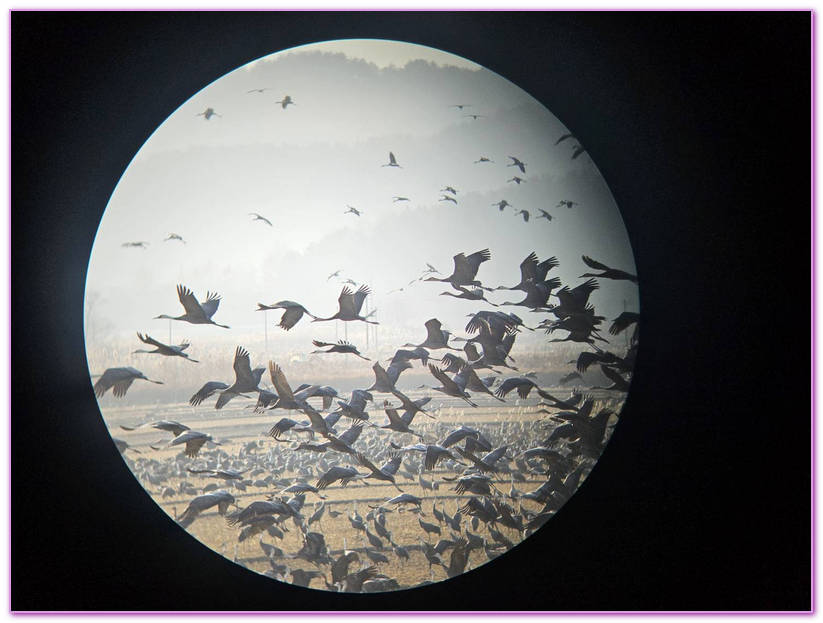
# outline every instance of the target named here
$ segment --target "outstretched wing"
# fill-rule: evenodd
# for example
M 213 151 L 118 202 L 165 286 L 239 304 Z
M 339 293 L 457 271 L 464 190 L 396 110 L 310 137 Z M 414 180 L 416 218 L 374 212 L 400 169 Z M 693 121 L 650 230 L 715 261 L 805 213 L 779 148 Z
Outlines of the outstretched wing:
M 368 286 L 362 285 L 353 296 L 354 315 L 360 315 L 360 311 L 365 300 L 365 299 L 371 292 Z
M 380 467 L 380 471 L 386 474 L 392 475 L 396 474 L 401 464 L 402 460 L 401 456 L 399 454 L 395 454 L 386 462 Z
M 161 343 L 147 335 L 143 335 L 138 332 L 137 335 L 138 337 L 143 343 L 155 346 L 159 348 L 169 348 L 165 344 Z
M 342 433 L 338 438 L 346 444 L 346 445 L 351 446 L 359 437 L 362 432 L 363 428 L 363 423 L 355 423 L 348 429 Z
M 197 406 L 216 391 L 228 388 L 228 385 L 224 383 L 215 381 L 209 381 L 202 386 L 189 400 L 189 404 L 193 406 Z
M 271 380 L 280 399 L 286 401 L 293 401 L 294 397 L 293 393 L 283 372 L 279 365 L 270 360 L 269 365 L 269 369 Z
M 287 331 L 294 327 L 301 318 L 305 310 L 302 307 L 296 306 L 287 308 L 281 318 L 279 325 L 282 328 Z
M 375 473 L 380 471 L 363 453 L 359 452 L 355 454 L 355 456 L 358 462 L 364 467 Z
M 217 293 L 207 292 L 207 300 L 200 305 L 207 318 L 211 318 L 217 310 L 220 302 L 221 298 Z
M 250 357 L 248 351 L 242 347 L 238 346 L 236 350 L 233 366 L 236 377 L 237 384 L 246 387 L 255 387 L 258 382 L 252 374 L 250 363 Z
M 460 393 L 460 390 L 457 385 L 443 370 L 438 368 L 433 364 L 429 364 L 428 368 L 433 376 L 440 381 L 444 388 L 455 393 Z
M 622 312 L 613 322 L 609 329 L 609 333 L 613 335 L 617 335 L 633 324 L 639 322 L 639 314 L 632 312 Z
M 323 342 L 318 340 L 313 340 L 312 343 L 314 346 L 319 348 L 326 347 L 331 347 L 335 345 L 332 343 Z
M 537 273 L 538 259 L 537 254 L 533 251 L 520 263 L 521 279 L 522 284 L 527 282 L 527 281 L 535 279 Z
M 187 314 L 194 317 L 205 317 L 205 313 L 202 307 L 190 289 L 180 284 L 177 287 L 178 297 Z
M 438 319 L 433 318 L 424 323 L 427 330 L 427 342 L 430 341 L 436 343 L 443 340 L 442 329 L 441 330 L 442 324 Z
M 611 368 L 601 365 L 601 370 L 605 376 L 619 387 L 628 387 L 628 381 L 622 377 L 619 373 Z
M 610 267 L 589 257 L 583 254 L 582 259 L 586 265 L 594 269 L 601 270 L 610 270 Z
M 457 281 L 461 282 L 463 281 L 468 282 L 473 281 L 477 273 L 481 263 L 490 259 L 491 255 L 489 249 L 485 249 L 466 256 L 462 253 L 454 256 L 455 272 L 455 277 Z

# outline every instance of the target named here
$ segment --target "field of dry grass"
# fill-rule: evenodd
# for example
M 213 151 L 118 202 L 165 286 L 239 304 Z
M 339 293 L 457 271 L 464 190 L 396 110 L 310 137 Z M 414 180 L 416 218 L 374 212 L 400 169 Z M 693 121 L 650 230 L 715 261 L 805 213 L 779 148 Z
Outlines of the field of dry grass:
M 135 450 L 126 450 L 124 458 L 148 493 L 172 517 L 177 517 L 203 488 L 213 484 L 232 493 L 239 508 L 278 492 L 283 487 L 274 483 L 259 487 L 253 484 L 268 476 L 285 481 L 316 483 L 318 472 L 331 464 L 351 465 L 350 456 L 330 451 L 322 455 L 302 451 L 289 469 L 281 468 L 294 452 L 289 443 L 277 443 L 265 433 L 283 415 L 302 421 L 303 415 L 272 410 L 260 415 L 251 411 L 251 401 L 240 398 L 221 411 L 202 405 L 196 409 L 184 403 L 146 406 L 104 406 L 103 414 L 112 436 L 124 440 Z M 396 485 L 405 492 L 423 498 L 422 513 L 386 507 L 386 525 L 395 543 L 408 548 L 410 560 L 400 560 L 384 538 L 382 548 L 371 548 L 363 532 L 353 528 L 347 516 L 355 510 L 364 518 L 371 508 L 400 493 L 392 484 L 370 479 L 341 487 L 338 483 L 324 490 L 326 512 L 309 530 L 323 533 L 331 555 L 344 549 L 377 549 L 390 560 L 378 565 L 381 573 L 396 579 L 400 586 L 414 586 L 429 580 L 437 581 L 447 577 L 444 567 L 430 566 L 420 546 L 423 540 L 433 545 L 441 538 L 450 538 L 456 533 L 443 523 L 440 536 L 423 533 L 418 518 L 439 525 L 432 512 L 433 503 L 452 517 L 471 495 L 454 493 L 454 483 L 443 480 L 458 475 L 461 465 L 442 463 L 421 475 L 439 489 L 424 489 L 418 481 L 418 453 L 406 453 Z M 439 396 L 432 401 L 437 420 L 417 416 L 412 426 L 432 444 L 462 424 L 478 428 L 496 447 L 508 444 L 512 458 L 542 442 L 551 427 L 533 399 L 486 404 L 474 409 L 458 400 Z M 293 569 L 316 569 L 311 562 L 287 557 L 302 548 L 302 534 L 290 518 L 278 524 L 286 534 L 279 540 L 264 532 L 239 543 L 240 528 L 229 525 L 213 508 L 204 512 L 187 528 L 190 533 L 211 549 L 259 574 L 272 568 L 261 547 L 260 540 L 282 549 L 287 556 L 277 561 Z M 161 419 L 176 420 L 212 436 L 221 445 L 204 448 L 196 458 L 185 457 L 177 447 L 166 447 L 171 435 L 144 425 L 130 432 L 119 427 L 151 423 Z M 508 498 L 512 486 L 522 493 L 536 490 L 547 478 L 536 463 L 530 473 L 521 473 L 513 467 L 492 475 L 507 504 L 537 512 L 543 506 L 535 501 Z M 416 443 L 414 436 L 367 426 L 354 446 L 377 462 L 389 454 L 389 440 L 400 445 Z M 245 491 L 234 487 L 233 483 L 185 471 L 186 467 L 199 468 L 220 466 L 245 471 Z M 492 550 L 472 550 L 466 569 L 476 568 L 507 549 L 499 545 Z M 473 530 L 467 517 L 463 517 L 460 534 L 467 529 L 485 538 L 490 547 L 495 543 L 485 523 L 479 522 Z M 321 501 L 315 494 L 308 494 L 301 514 L 308 520 Z M 496 528 L 515 545 L 524 538 L 520 531 L 497 524 Z M 384 413 L 372 404 L 370 423 L 381 425 L 387 421 Z M 613 393 L 600 392 L 600 404 L 619 408 Z M 320 577 L 309 584 L 315 588 L 326 588 Z M 344 419 L 337 426 L 343 431 L 351 422 Z M 287 439 L 302 440 L 306 437 L 286 434 Z M 450 550 L 441 556 L 448 565 Z M 371 533 L 376 532 L 373 523 L 368 522 Z M 331 518 L 329 510 L 341 513 Z

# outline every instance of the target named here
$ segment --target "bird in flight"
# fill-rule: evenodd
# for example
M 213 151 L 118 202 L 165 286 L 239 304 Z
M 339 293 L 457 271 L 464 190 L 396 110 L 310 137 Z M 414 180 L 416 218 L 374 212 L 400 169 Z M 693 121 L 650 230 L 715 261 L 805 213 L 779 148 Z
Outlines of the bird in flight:
M 451 186 L 447 186 L 444 188 L 440 189 L 440 192 L 448 192 L 454 195 L 456 195 L 458 191 L 452 187 Z
M 140 379 L 157 384 L 163 384 L 162 382 L 149 379 L 141 372 L 132 367 L 120 367 L 116 368 L 110 368 L 105 371 L 96 382 L 94 386 L 95 395 L 99 398 L 103 396 L 109 389 L 113 387 L 113 393 L 115 397 L 120 398 L 124 396 L 134 380 Z
M 407 201 L 411 200 L 409 198 L 401 196 L 394 196 L 393 198 L 393 202 Z
M 460 110 L 467 107 L 471 107 L 471 105 L 469 104 L 453 104 L 455 105 L 450 105 L 450 107 L 454 107 L 459 109 Z
M 583 145 L 577 144 L 573 147 L 572 159 L 576 159 L 579 156 L 584 152 L 587 150 L 582 146 Z
M 518 167 L 521 171 L 521 172 L 525 174 L 525 170 L 526 164 L 517 158 L 512 156 L 508 156 L 513 162 L 507 165 L 508 166 L 514 166 Z
M 466 115 L 463 115 L 464 118 L 472 118 L 473 120 L 477 120 L 478 118 L 485 117 L 485 115 L 477 114 L 470 114 Z
M 570 209 L 575 205 L 579 205 L 579 203 L 574 201 L 568 200 L 560 200 L 557 205 L 556 207 L 562 207 L 564 206 Z
M 339 276 L 342 271 L 340 270 L 338 270 L 334 272 L 327 277 L 327 281 L 331 279 L 332 278 Z
M 447 195 L 443 194 L 445 195 L 441 195 L 440 199 L 437 201 L 450 201 L 456 204 L 457 204 L 457 202 L 455 198 L 451 196 Z
M 524 222 L 528 222 L 530 217 L 530 213 L 526 210 L 522 209 L 515 212 L 515 216 L 522 215 L 523 217 Z
M 197 116 L 204 116 L 204 120 L 208 121 L 213 116 L 221 117 L 223 116 L 215 112 L 213 108 L 208 107 L 205 111 L 196 115 Z
M 555 145 L 557 145 L 565 140 L 569 139 L 570 138 L 575 138 L 572 133 L 567 133 L 560 136 L 555 143 Z
M 248 94 L 255 93 L 259 93 L 261 94 L 268 90 L 272 89 L 269 87 L 264 87 L 262 88 L 258 88 L 252 89 L 247 91 Z
M 314 317 L 304 306 L 292 301 L 284 300 L 270 305 L 266 305 L 259 303 L 257 311 L 263 311 L 271 309 L 284 309 L 285 311 L 278 326 L 288 331 L 297 324 L 304 314 L 314 318 Z
M 545 218 L 549 221 L 551 221 L 553 217 L 546 211 L 542 209 L 538 209 L 541 214 L 537 217 L 535 218 Z
M 356 215 L 357 216 L 361 216 L 361 212 L 355 208 L 351 206 L 347 205 L 347 210 L 343 213 L 346 214 L 351 213 Z
M 269 225 L 269 226 L 273 226 L 271 222 L 268 219 L 257 213 L 249 213 L 249 215 L 254 216 L 254 220 L 259 220 Z
M 179 235 L 175 233 L 170 233 L 169 235 L 164 241 L 174 240 L 178 240 L 186 245 L 186 241 Z
M 474 163 L 494 162 L 494 161 L 485 156 L 481 156 L 478 160 L 474 161 Z
M 638 284 L 638 279 L 636 275 L 631 274 L 625 271 L 613 268 L 612 268 L 585 255 L 582 258 L 584 263 L 588 266 L 596 270 L 605 271 L 599 274 L 591 273 L 586 273 L 580 276 L 582 277 L 594 277 L 611 279 L 616 280 L 627 280 Z
M 282 108 L 286 109 L 288 105 L 295 105 L 294 101 L 292 99 L 289 95 L 286 95 L 283 99 L 276 102 L 276 103 L 281 104 Z
M 187 341 L 178 345 L 167 345 L 156 340 L 150 336 L 141 334 L 138 331 L 137 335 L 141 342 L 155 347 L 155 350 L 137 350 L 132 353 L 139 353 L 158 354 L 166 356 L 178 356 L 193 362 L 198 363 L 198 361 L 191 358 L 184 351 L 191 345 Z
M 183 285 L 178 285 L 177 288 L 178 297 L 185 310 L 186 313 L 177 317 L 173 317 L 166 315 L 161 315 L 154 318 L 161 319 L 179 320 L 195 324 L 212 324 L 225 328 L 229 328 L 228 326 L 219 324 L 213 321 L 212 317 L 216 312 L 220 302 L 220 296 L 214 293 L 208 292 L 206 301 L 201 304 L 194 295 L 192 291 Z
M 121 246 L 127 248 L 138 248 L 147 249 L 149 242 L 140 241 L 138 242 L 127 242 L 122 244 Z
M 509 203 L 508 204 L 507 200 L 503 199 L 501 201 L 497 203 L 491 204 L 493 206 L 497 206 L 501 212 L 507 207 L 513 205 Z
M 385 167 L 387 166 L 402 168 L 397 162 L 393 152 L 389 152 L 389 162 L 386 164 L 380 166 Z
M 315 347 L 320 348 L 330 347 L 328 350 L 321 350 L 311 351 L 311 354 L 320 353 L 330 353 L 353 354 L 367 361 L 371 360 L 361 355 L 358 349 L 353 345 L 348 342 L 341 340 L 337 344 L 324 342 L 317 340 L 313 340 L 312 343 Z
M 526 180 L 517 176 L 514 176 L 514 177 L 506 181 L 509 182 L 514 182 L 519 185 L 521 183 Z

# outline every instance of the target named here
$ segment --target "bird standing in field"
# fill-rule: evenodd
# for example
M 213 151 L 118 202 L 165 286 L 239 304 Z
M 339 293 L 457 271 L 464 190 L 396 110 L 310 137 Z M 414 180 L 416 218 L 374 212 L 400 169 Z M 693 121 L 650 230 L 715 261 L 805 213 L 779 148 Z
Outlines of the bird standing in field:
M 141 372 L 132 367 L 118 367 L 105 370 L 95 383 L 94 388 L 95 395 L 99 398 L 103 396 L 110 388 L 113 388 L 113 395 L 118 398 L 124 397 L 134 380 L 145 380 L 155 384 L 163 384 L 163 382 L 149 379 Z
M 154 350 L 137 350 L 132 353 L 137 353 L 158 354 L 166 356 L 178 356 L 198 364 L 198 361 L 190 358 L 188 354 L 183 351 L 189 347 L 190 343 L 186 342 L 176 345 L 167 345 L 162 343 L 147 335 L 142 335 L 138 331 L 137 336 L 143 343 L 156 347 Z
M 220 296 L 214 293 L 207 293 L 207 299 L 201 304 L 189 288 L 178 284 L 177 289 L 178 297 L 185 310 L 185 314 L 175 317 L 164 315 L 157 316 L 155 319 L 163 319 L 178 320 L 188 322 L 192 324 L 212 324 L 224 328 L 229 328 L 228 326 L 219 324 L 213 321 L 212 317 L 216 312 L 221 299 Z

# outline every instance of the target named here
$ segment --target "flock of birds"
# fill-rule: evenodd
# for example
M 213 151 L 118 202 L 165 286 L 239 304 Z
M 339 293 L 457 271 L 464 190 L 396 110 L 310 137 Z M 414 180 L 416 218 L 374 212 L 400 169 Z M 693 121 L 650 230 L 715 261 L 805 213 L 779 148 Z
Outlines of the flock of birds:
M 515 313 L 483 309 L 472 311 L 463 336 L 452 335 L 436 317 L 426 321 L 423 341 L 399 345 L 390 360 L 372 362 L 373 382 L 345 397 L 320 379 L 292 387 L 280 362 L 252 367 L 249 351 L 238 345 L 234 353 L 232 383 L 207 379 L 188 401 L 195 408 L 214 398 L 217 411 L 239 396 L 253 399 L 256 413 L 286 412 L 272 423 L 264 439 L 244 443 L 234 455 L 223 450 L 227 444 L 177 421 L 158 420 L 121 428 L 132 432 L 139 426 L 172 434 L 165 446 L 183 451 L 163 462 L 116 438 L 119 451 L 141 454 L 130 466 L 142 481 L 162 487 L 161 497 L 188 494 L 191 498 L 176 520 L 185 529 L 210 512 L 224 517 L 228 526 L 237 530 L 237 543 L 258 536 L 267 575 L 299 585 L 345 592 L 379 592 L 406 587 L 383 571 L 390 562 L 407 561 L 419 550 L 428 564 L 429 582 L 438 568 L 449 578 L 468 570 L 473 552 L 484 552 L 489 559 L 510 548 L 544 524 L 576 490 L 601 453 L 631 378 L 638 345 L 638 314 L 627 311 L 612 319 L 607 332 L 613 337 L 634 328 L 626 351 L 618 353 L 603 333 L 607 318 L 597 314 L 589 296 L 599 288 L 598 279 L 637 281 L 637 276 L 583 255 L 582 262 L 595 272 L 582 273 L 580 284 L 565 284 L 549 273 L 560 264 L 555 256 L 542 260 L 532 251 L 521 263 L 518 283 L 488 287 L 477 277 L 483 264 L 491 260 L 490 249 L 454 255 L 452 273 L 445 277 L 430 263 L 419 280 L 451 286 L 440 294 L 494 307 L 517 306 L 545 317 L 531 328 Z M 542 330 L 550 337 L 549 342 L 571 342 L 586 345 L 561 383 L 579 383 L 589 367 L 598 366 L 611 385 L 591 388 L 600 394 L 575 391 L 560 399 L 539 385 L 536 373 L 520 373 L 511 354 L 519 333 Z M 312 323 L 334 321 L 379 324 L 362 310 L 371 291 L 366 284 L 354 289 L 347 284 L 341 289 L 335 314 L 322 318 L 291 299 L 258 305 L 258 310 L 283 310 L 277 326 L 288 332 L 306 317 Z M 366 486 L 370 480 L 386 484 L 398 493 L 375 501 L 364 518 L 352 504 L 342 550 L 333 550 L 326 535 L 339 535 L 342 519 L 324 531 L 320 526 L 343 515 L 328 498 L 329 489 Z M 202 300 L 181 283 L 176 289 L 183 313 L 154 317 L 230 329 L 215 320 L 221 297 L 209 291 Z M 135 380 L 163 384 L 128 365 L 95 374 L 94 393 L 100 399 L 111 389 L 114 396 L 122 399 Z M 536 422 L 502 416 L 490 423 L 472 424 L 471 410 L 524 409 L 511 398 L 539 397 Z M 133 351 L 199 362 L 187 353 L 190 343 L 165 344 L 147 334 L 137 333 L 138 341 L 152 348 Z M 314 339 L 312 355 L 371 359 L 346 340 L 333 343 Z M 402 545 L 392 532 L 391 514 L 416 513 L 418 538 Z M 430 386 L 402 388 L 401 376 L 417 362 L 437 383 Z M 466 405 L 456 424 L 447 422 L 447 410 L 431 406 L 433 391 Z M 290 527 L 298 533 L 300 547 L 287 552 L 264 538 L 283 540 Z M 494 303 L 486 297 L 501 290 L 522 292 L 521 300 Z M 430 498 L 407 491 L 419 488 L 433 493 L 449 487 L 449 494 L 423 509 Z M 262 487 L 269 493 L 242 506 L 239 491 Z M 198 490 L 185 480 L 188 474 L 220 480 Z M 440 200 L 457 203 L 457 190 L 447 185 Z M 527 164 L 512 155 L 510 166 L 525 174 Z M 376 424 L 369 409 L 385 412 L 386 423 Z M 529 491 L 518 491 L 514 482 L 540 484 Z M 296 103 L 287 95 L 277 102 L 284 109 Z M 401 167 L 391 151 L 385 167 Z M 207 121 L 219 115 L 209 107 L 201 115 Z M 267 218 L 252 212 L 253 220 L 273 225 Z M 318 499 L 309 515 L 308 495 Z M 495 205 L 502 211 L 511 205 L 504 199 Z M 516 175 L 508 181 L 519 185 L 525 179 Z M 164 240 L 186 242 L 175 233 Z M 360 217 L 358 209 L 347 205 L 347 212 Z M 122 245 L 146 248 L 147 241 Z M 585 150 L 577 143 L 572 159 Z M 565 199 L 557 207 L 579 205 Z M 507 494 L 500 489 L 503 481 L 511 485 Z M 514 213 L 529 221 L 528 210 Z M 416 443 L 399 443 L 411 435 Z M 178 478 L 177 488 L 164 484 Z M 553 219 L 542 208 L 540 218 Z M 262 387 L 266 373 L 271 387 Z M 574 137 L 564 134 L 556 144 Z M 455 501 L 449 512 L 445 500 Z

